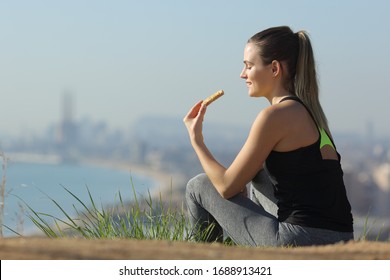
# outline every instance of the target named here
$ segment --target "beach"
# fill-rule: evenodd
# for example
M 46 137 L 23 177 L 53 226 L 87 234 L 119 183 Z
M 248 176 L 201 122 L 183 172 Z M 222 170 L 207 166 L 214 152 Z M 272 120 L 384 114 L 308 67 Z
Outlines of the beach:
M 92 166 L 115 169 L 140 175 L 152 178 L 156 182 L 157 186 L 165 188 L 171 185 L 172 175 L 166 174 L 165 172 L 158 170 L 146 165 L 135 164 L 130 162 L 116 160 L 96 158 L 83 158 L 79 160 L 81 164 Z
M 169 200 L 175 205 L 180 206 L 184 201 L 184 188 L 186 184 L 186 178 L 182 174 L 174 173 L 170 174 L 164 171 L 153 168 L 147 165 L 142 165 L 124 161 L 100 159 L 98 158 L 85 158 L 79 161 L 86 165 L 99 167 L 106 168 L 111 168 L 123 171 L 128 172 L 147 177 L 151 178 L 155 183 L 153 187 L 148 190 L 152 198 L 159 199 L 161 198 Z

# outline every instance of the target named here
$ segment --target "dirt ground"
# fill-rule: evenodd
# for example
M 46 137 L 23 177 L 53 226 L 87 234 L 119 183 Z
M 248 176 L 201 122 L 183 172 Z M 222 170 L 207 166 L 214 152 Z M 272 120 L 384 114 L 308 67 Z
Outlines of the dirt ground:
M 233 247 L 217 244 L 201 244 L 181 242 L 126 240 L 109 240 L 105 239 L 93 240 L 68 238 L 54 239 L 29 237 L 31 238 L 0 238 L 0 260 L 79 260 L 83 259 L 94 260 L 100 259 L 160 260 L 173 260 L 236 259 L 247 259 L 287 260 L 291 259 L 300 260 L 304 259 L 308 260 L 372 260 L 377 259 L 390 260 L 390 243 L 384 242 L 352 241 L 347 243 L 323 246 L 300 247 L 294 248 L 255 248 Z

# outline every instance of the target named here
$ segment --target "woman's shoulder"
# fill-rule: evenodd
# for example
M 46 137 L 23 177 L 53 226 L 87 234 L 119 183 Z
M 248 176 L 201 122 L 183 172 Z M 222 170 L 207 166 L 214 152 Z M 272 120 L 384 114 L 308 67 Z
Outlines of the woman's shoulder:
M 285 122 L 286 121 L 288 122 L 294 119 L 301 117 L 305 117 L 307 113 L 305 109 L 302 105 L 297 102 L 290 100 L 280 103 L 274 104 L 267 107 L 260 111 L 257 117 L 259 119 L 273 123 L 273 121 L 277 123 L 281 121 Z
M 265 137 L 270 140 L 272 139 L 275 143 L 281 139 L 285 135 L 288 128 L 289 109 L 284 106 L 280 106 L 280 104 L 274 104 L 276 105 L 271 105 L 261 110 L 258 114 L 254 122 L 252 127 L 252 131 L 256 134 L 267 136 Z
M 308 132 L 313 132 L 313 135 L 317 136 L 317 131 L 314 126 L 314 124 L 305 108 L 298 102 L 288 100 L 281 103 L 271 105 L 263 109 L 258 115 L 253 126 L 259 133 L 261 131 L 266 133 L 267 137 L 271 137 L 276 141 L 275 143 L 285 139 L 291 140 L 291 138 L 300 138 Z

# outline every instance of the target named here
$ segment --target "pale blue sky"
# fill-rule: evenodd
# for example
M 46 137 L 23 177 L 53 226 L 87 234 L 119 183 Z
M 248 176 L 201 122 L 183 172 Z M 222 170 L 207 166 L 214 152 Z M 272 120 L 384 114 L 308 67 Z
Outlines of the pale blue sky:
M 64 1 L 0 0 L 0 135 L 17 135 L 31 131 L 41 132 L 50 123 L 57 122 L 60 117 L 59 105 L 63 91 L 73 91 L 76 104 L 76 119 L 88 116 L 95 120 L 105 120 L 114 128 L 128 128 L 137 118 L 147 115 L 166 115 L 181 118 L 195 102 L 220 89 L 225 89 L 225 96 L 208 110 L 206 121 L 227 122 L 249 126 L 258 112 L 269 104 L 263 99 L 252 99 L 248 97 L 245 83 L 239 77 L 243 64 L 243 49 L 248 38 L 260 30 L 277 25 L 290 25 L 295 32 L 303 28 L 310 33 L 316 56 L 320 81 L 322 103 L 334 132 L 364 132 L 368 121 L 372 122 L 378 135 L 390 136 L 389 119 L 390 90 L 389 85 L 390 47 L 390 1 L 340 1 L 266 1 L 258 0 L 236 1 L 220 0 L 178 1 L 70 0 Z

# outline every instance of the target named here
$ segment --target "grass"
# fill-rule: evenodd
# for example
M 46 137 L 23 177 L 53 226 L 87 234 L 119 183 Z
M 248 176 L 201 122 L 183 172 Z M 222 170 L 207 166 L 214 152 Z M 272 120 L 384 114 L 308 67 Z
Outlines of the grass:
M 62 185 L 62 187 L 73 199 L 75 203 L 72 204 L 75 214 L 71 215 L 54 199 L 49 197 L 52 203 L 56 205 L 64 217 L 60 218 L 47 213 L 38 212 L 33 209 L 25 202 L 20 198 L 28 210 L 27 215 L 37 228 L 45 235 L 52 238 L 68 237 L 101 238 L 111 239 L 118 238 L 125 238 L 143 240 L 195 241 L 203 241 L 207 240 L 213 227 L 212 225 L 202 232 L 194 230 L 190 224 L 185 213 L 184 207 L 179 208 L 173 205 L 172 200 L 164 201 L 160 192 L 159 198 L 153 199 L 149 191 L 146 198 L 139 199 L 137 195 L 132 181 L 131 180 L 133 191 L 134 200 L 130 203 L 125 203 L 119 191 L 119 201 L 110 207 L 98 206 L 87 187 L 89 199 L 88 203 L 84 202 L 68 189 Z M 226 241 L 225 244 L 232 245 L 231 241 Z M 19 235 L 17 232 L 7 227 L 11 231 Z
M 384 228 L 383 224 L 376 233 L 372 233 L 373 229 L 374 231 L 375 219 L 373 222 L 369 223 L 369 219 L 370 211 L 369 211 L 365 218 L 363 226 L 363 230 L 362 234 L 358 240 L 365 241 L 380 241 L 381 239 L 381 235 L 384 229 Z M 386 240 L 384 240 L 388 242 L 390 241 L 390 237 Z

